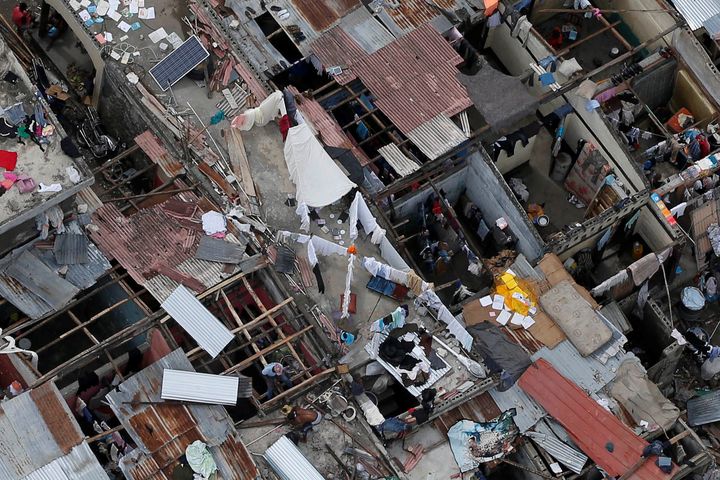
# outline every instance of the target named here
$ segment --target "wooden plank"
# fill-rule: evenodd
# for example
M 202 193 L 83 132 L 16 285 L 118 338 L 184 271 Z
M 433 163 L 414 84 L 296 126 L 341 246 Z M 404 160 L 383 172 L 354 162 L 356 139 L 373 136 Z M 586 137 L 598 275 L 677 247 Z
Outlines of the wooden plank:
M 312 326 L 308 326 L 280 341 L 276 342 L 244 360 L 229 369 L 226 370 L 222 373 L 228 374 L 245 369 L 261 356 L 276 350 L 303 335 L 313 328 Z
M 234 174 L 242 186 L 243 190 L 250 196 L 257 196 L 249 165 L 249 162 L 245 148 L 241 132 L 235 128 L 230 128 L 228 136 L 228 155 L 231 168 Z
M 238 193 L 218 172 L 214 170 L 211 166 L 204 162 L 199 162 L 197 166 L 200 171 L 211 180 L 229 197 L 236 197 Z

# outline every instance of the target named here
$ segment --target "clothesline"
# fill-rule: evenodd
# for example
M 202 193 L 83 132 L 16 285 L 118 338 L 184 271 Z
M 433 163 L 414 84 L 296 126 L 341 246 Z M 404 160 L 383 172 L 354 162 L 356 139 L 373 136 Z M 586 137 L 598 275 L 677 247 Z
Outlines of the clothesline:
M 637 128 L 640 132 L 640 137 L 647 139 L 646 135 L 647 136 L 653 136 L 665 139 L 669 138 L 665 135 L 656 133 L 644 130 L 637 127 L 632 128 Z M 619 120 L 608 115 L 604 114 L 604 116 L 612 125 L 616 127 L 620 124 Z

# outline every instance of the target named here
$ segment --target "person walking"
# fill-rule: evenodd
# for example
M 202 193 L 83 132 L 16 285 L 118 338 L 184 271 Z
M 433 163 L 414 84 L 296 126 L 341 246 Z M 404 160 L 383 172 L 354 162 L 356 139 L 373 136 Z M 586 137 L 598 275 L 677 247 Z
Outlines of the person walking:
M 17 29 L 19 35 L 21 35 L 33 25 L 34 21 L 32 14 L 30 12 L 27 3 L 21 2 L 14 7 L 12 11 L 12 19 Z
M 262 374 L 265 379 L 267 386 L 267 392 L 266 394 L 268 401 L 275 396 L 276 380 L 281 381 L 286 388 L 293 388 L 293 383 L 284 371 L 283 366 L 277 362 L 270 363 L 262 370 Z

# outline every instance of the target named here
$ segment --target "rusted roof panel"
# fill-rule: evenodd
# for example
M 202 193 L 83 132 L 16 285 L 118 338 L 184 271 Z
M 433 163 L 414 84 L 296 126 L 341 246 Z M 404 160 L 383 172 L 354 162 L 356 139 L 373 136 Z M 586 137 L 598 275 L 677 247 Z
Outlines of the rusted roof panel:
M 107 400 L 118 418 L 141 448 L 121 460 L 121 469 L 129 480 L 169 480 L 176 459 L 182 455 L 189 444 L 196 440 L 201 440 L 207 444 L 218 466 L 220 477 L 236 480 L 249 480 L 257 478 L 257 469 L 250 455 L 240 440 L 232 420 L 223 407 L 215 405 L 176 405 L 162 404 L 161 393 L 163 372 L 166 368 L 185 371 L 195 371 L 182 350 L 177 349 L 128 379 L 107 396 Z
M 353 72 L 352 65 L 368 55 L 354 39 L 347 33 L 343 29 L 338 26 L 333 28 L 315 40 L 310 45 L 310 50 L 319 58 L 325 69 L 335 66 L 340 66 L 344 72 L 334 78 L 340 85 L 344 85 L 357 78 Z
M 147 130 L 134 138 L 136 143 L 150 159 L 151 161 L 159 166 L 168 177 L 173 177 L 179 175 L 184 172 L 184 168 L 180 162 L 173 158 L 151 131 Z
M 50 433 L 63 453 L 66 454 L 70 453 L 71 449 L 82 441 L 84 437 L 78 425 L 74 420 L 70 411 L 66 403 L 52 383 L 46 383 L 30 391 L 30 396 L 37 407 L 40 414 L 46 425 L 46 432 Z
M 416 128 L 442 114 L 450 117 L 472 106 L 465 87 L 456 79 L 457 67 L 463 60 L 440 34 L 429 25 L 425 25 L 358 61 L 353 68 L 354 72 L 376 99 L 375 103 L 400 131 L 407 135 Z
M 301 14 L 316 31 L 321 32 L 331 26 L 346 14 L 361 4 L 358 0 L 291 0 L 291 2 L 297 12 Z
M 538 360 L 528 368 L 519 380 L 520 387 L 534 399 L 566 429 L 575 444 L 607 473 L 616 477 L 623 475 L 640 459 L 643 449 L 648 443 L 617 418 L 602 407 L 576 385 L 558 373 L 551 364 L 544 360 Z M 659 480 L 672 478 L 672 474 L 663 474 L 653 462 L 646 462 L 628 480 Z M 613 448 L 611 453 L 605 446 L 612 442 Z

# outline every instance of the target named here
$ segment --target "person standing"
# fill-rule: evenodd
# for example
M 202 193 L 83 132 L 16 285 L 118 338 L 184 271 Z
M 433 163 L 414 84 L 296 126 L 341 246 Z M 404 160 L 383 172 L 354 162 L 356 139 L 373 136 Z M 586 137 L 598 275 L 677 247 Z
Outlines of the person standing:
M 22 35 L 24 31 L 30 28 L 34 22 L 33 16 L 30 12 L 27 3 L 21 2 L 14 7 L 12 13 L 12 20 L 16 27 L 19 34 Z
M 275 383 L 277 380 L 281 381 L 286 388 L 293 388 L 293 383 L 284 371 L 283 366 L 277 362 L 271 362 L 262 370 L 262 374 L 265 379 L 267 387 L 267 399 L 269 400 L 275 396 Z

